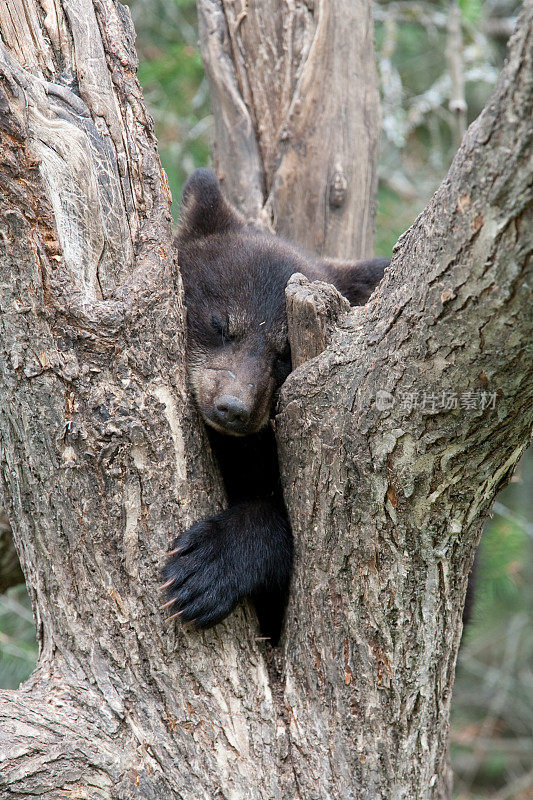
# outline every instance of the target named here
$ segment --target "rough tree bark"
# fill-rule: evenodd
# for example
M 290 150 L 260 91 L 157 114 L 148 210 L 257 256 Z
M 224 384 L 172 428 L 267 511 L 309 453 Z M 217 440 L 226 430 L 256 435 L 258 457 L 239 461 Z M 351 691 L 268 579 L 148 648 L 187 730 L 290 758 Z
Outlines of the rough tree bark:
M 398 246 L 393 266 L 368 307 L 348 312 L 334 293 L 296 278 L 288 290 L 295 355 L 299 362 L 315 353 L 298 329 L 309 319 L 329 347 L 293 372 L 285 387 L 277 420 L 284 484 L 296 538 L 297 562 L 283 646 L 275 656 L 256 640 L 253 616 L 246 606 L 208 633 L 165 625 L 156 586 L 163 553 L 177 530 L 221 506 L 223 497 L 201 428 L 185 391 L 182 305 L 172 251 L 166 186 L 136 79 L 129 14 L 112 0 L 63 0 L 61 4 L 10 0 L 0 8 L 0 187 L 0 479 L 35 611 L 41 653 L 37 670 L 20 691 L 0 694 L 1 796 L 57 798 L 230 798 L 236 800 L 449 798 L 450 790 L 446 760 L 448 716 L 466 578 L 485 515 L 529 440 L 533 380 L 525 346 L 530 330 L 527 283 L 531 268 L 532 2 L 526 2 L 503 74 L 484 113 L 470 129 L 444 184 Z M 441 391 L 495 394 L 495 408 L 440 409 Z M 250 3 L 232 35 L 246 54 L 246 26 L 261 3 Z M 262 154 L 258 199 L 250 214 L 260 210 L 272 192 Z M 302 191 L 293 206 L 312 228 L 317 220 Z M 424 391 L 436 401 L 410 410 L 405 398 Z M 311 18 L 319 32 L 326 4 L 315 2 Z M 277 9 L 284 24 L 300 3 Z M 249 118 L 257 150 L 260 121 Z M 244 59 L 246 76 L 253 85 L 253 61 Z M 324 206 L 323 230 L 333 224 Z M 230 171 L 219 151 L 219 169 Z

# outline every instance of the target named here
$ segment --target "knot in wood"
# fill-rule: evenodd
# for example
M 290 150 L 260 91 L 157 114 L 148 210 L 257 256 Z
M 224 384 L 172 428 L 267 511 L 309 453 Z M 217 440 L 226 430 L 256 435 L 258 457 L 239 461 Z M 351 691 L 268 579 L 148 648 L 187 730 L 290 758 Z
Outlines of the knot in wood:
M 467 104 L 465 100 L 460 98 L 456 98 L 449 101 L 449 108 L 452 113 L 456 115 L 463 114 L 467 112 Z
M 339 208 L 344 205 L 346 198 L 348 183 L 344 173 L 341 168 L 337 168 L 337 169 L 333 176 L 330 186 L 329 203 L 332 208 Z

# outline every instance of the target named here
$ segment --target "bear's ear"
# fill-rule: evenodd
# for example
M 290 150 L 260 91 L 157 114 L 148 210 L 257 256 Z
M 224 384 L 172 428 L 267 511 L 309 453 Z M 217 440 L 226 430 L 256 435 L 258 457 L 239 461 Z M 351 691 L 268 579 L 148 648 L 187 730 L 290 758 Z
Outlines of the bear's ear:
M 390 259 L 384 258 L 376 258 L 355 262 L 347 262 L 331 259 L 324 260 L 320 265 L 324 273 L 324 280 L 335 285 L 341 294 L 347 298 L 351 305 L 355 306 L 364 305 L 368 300 L 370 296 L 383 277 L 385 269 L 390 263 Z
M 242 228 L 245 224 L 243 217 L 225 200 L 221 192 L 218 180 L 214 172 L 208 169 L 201 168 L 196 170 L 189 178 L 184 188 L 182 196 L 178 237 L 183 241 L 201 238 L 216 233 Z

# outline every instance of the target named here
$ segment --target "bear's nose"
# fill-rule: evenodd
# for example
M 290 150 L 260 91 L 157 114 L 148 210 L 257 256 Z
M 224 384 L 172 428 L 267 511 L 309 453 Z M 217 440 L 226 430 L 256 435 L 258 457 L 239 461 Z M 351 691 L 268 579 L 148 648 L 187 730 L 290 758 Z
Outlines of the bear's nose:
M 237 427 L 244 427 L 250 419 L 250 412 L 243 402 L 234 396 L 222 395 L 215 402 L 215 408 L 217 417 L 219 422 L 224 425 L 229 425 Z

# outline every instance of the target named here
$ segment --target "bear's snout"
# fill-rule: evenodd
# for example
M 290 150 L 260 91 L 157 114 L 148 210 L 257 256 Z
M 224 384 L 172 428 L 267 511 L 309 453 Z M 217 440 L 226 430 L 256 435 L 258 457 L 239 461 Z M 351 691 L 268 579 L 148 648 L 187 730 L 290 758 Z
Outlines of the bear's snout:
M 251 409 L 240 399 L 231 395 L 223 394 L 216 398 L 214 402 L 214 415 L 218 424 L 227 429 L 234 432 L 241 433 L 245 433 L 251 416 Z

